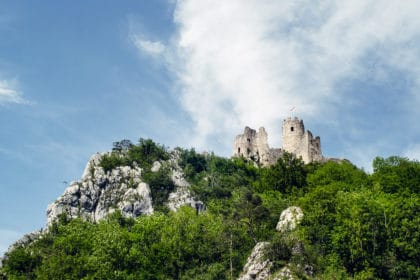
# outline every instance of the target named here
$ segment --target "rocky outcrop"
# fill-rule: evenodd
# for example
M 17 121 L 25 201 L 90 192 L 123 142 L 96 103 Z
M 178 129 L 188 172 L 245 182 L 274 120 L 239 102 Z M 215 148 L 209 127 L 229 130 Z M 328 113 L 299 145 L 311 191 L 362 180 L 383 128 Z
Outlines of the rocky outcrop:
M 173 182 L 176 187 L 174 191 L 169 194 L 168 202 L 167 205 L 170 210 L 175 211 L 184 205 L 188 205 L 200 211 L 204 204 L 200 201 L 197 201 L 193 196 L 190 190 L 190 183 L 186 180 L 181 168 L 178 163 L 179 161 L 179 152 L 175 150 L 169 162 L 172 169 L 172 173 L 171 178 Z
M 279 221 L 276 227 L 276 230 L 280 232 L 285 232 L 294 230 L 303 218 L 303 212 L 300 207 L 292 206 L 282 211 L 282 212 L 280 216 Z
M 298 279 L 293 276 L 292 268 L 293 264 L 289 263 L 277 271 L 271 271 L 273 264 L 272 260 L 270 260 L 265 252 L 270 246 L 270 242 L 260 242 L 256 244 L 247 260 L 242 272 L 238 280 L 250 280 L 254 279 L 259 280 L 291 280 Z M 283 234 L 285 239 L 291 246 L 290 250 L 292 255 L 299 255 L 301 256 L 305 253 L 303 243 L 293 236 L 293 232 L 303 218 L 303 213 L 302 209 L 296 206 L 291 206 L 283 211 L 280 215 L 279 221 L 277 225 L 276 230 Z M 309 265 L 304 265 L 304 268 L 299 265 L 294 268 L 311 277 L 313 274 L 313 267 Z
M 252 251 L 251 255 L 248 257 L 247 262 L 244 267 L 241 276 L 237 279 L 240 280 L 295 280 L 292 272 L 288 265 L 285 266 L 278 271 L 273 273 L 271 270 L 273 263 L 265 254 L 265 251 L 269 248 L 270 244 L 269 242 L 260 242 L 255 245 Z
M 141 180 L 142 169 L 137 166 L 132 167 L 128 166 L 121 166 L 105 173 L 103 169 L 99 164 L 102 154 L 96 154 L 91 157 L 87 164 L 80 181 L 72 182 L 58 199 L 48 206 L 47 211 L 47 225 L 50 225 L 60 214 L 64 213 L 70 218 L 80 217 L 95 222 L 105 217 L 116 210 L 120 210 L 125 217 L 136 217 L 142 214 L 148 214 L 153 213 L 152 201 L 149 186 Z
M 256 244 L 247 260 L 247 261 L 243 269 L 243 273 L 241 275 L 237 280 L 260 280 L 269 279 L 270 274 L 270 270 L 272 266 L 272 262 L 265 256 L 265 251 L 270 243 L 268 242 L 260 242 Z
M 192 195 L 189 188 L 190 186 L 189 182 L 186 181 L 183 174 L 180 169 L 173 171 L 172 176 L 172 180 L 176 187 L 174 192 L 170 193 L 167 205 L 170 210 L 175 211 L 179 208 L 184 205 L 188 205 L 200 211 L 203 206 L 202 202 L 196 200 Z
M 119 166 L 107 172 L 99 165 L 101 158 L 104 154 L 97 153 L 91 157 L 86 166 L 81 179 L 70 184 L 59 198 L 48 206 L 47 211 L 47 225 L 51 225 L 54 220 L 61 214 L 65 213 L 70 218 L 80 217 L 87 220 L 94 222 L 101 220 L 114 211 L 119 210 L 126 217 L 136 217 L 143 214 L 147 215 L 154 212 L 150 188 L 148 184 L 142 180 L 142 174 L 144 170 L 135 164 L 132 166 Z M 183 205 L 189 205 L 195 208 L 197 203 L 189 190 L 190 185 L 185 179 L 181 169 L 178 164 L 178 157 L 175 152 L 170 160 L 162 162 L 157 161 L 152 164 L 151 172 L 158 172 L 162 166 L 170 167 L 171 177 L 175 187 L 174 191 L 170 193 L 167 205 L 169 209 L 174 211 Z

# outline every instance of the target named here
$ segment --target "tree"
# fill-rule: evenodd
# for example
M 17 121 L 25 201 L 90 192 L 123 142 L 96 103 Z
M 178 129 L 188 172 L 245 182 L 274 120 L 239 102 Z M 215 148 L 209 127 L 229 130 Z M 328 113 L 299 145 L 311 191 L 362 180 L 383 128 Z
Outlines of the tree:
M 306 185 L 306 178 L 307 172 L 304 164 L 302 160 L 289 153 L 284 153 L 282 157 L 277 160 L 276 164 L 269 166 L 271 167 L 261 169 L 261 179 L 255 184 L 255 188 L 258 192 L 262 192 L 266 191 L 271 190 L 290 193 L 294 188 L 301 188 Z
M 394 156 L 392 156 L 386 159 L 379 157 L 375 158 L 373 162 L 373 167 L 374 173 L 372 177 L 375 183 L 379 184 L 384 191 L 389 193 L 402 192 L 406 191 L 412 193 L 420 193 L 420 163 L 416 161 L 411 161 L 406 158 Z

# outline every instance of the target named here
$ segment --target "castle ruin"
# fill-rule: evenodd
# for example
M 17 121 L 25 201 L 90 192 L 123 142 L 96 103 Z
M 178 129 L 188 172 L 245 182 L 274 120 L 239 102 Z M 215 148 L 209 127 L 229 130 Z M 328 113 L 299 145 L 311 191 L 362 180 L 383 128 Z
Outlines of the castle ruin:
M 312 134 L 309 130 L 305 130 L 303 120 L 296 118 L 288 118 L 283 120 L 282 129 L 282 148 L 270 148 L 267 140 L 268 136 L 263 126 L 257 131 L 248 127 L 245 127 L 244 133 L 235 137 L 233 156 L 241 156 L 259 163 L 263 166 L 267 166 L 275 163 L 283 154 L 285 152 L 291 153 L 301 158 L 306 164 L 315 161 L 323 161 L 324 159 L 321 150 L 320 137 L 318 136 L 314 138 Z

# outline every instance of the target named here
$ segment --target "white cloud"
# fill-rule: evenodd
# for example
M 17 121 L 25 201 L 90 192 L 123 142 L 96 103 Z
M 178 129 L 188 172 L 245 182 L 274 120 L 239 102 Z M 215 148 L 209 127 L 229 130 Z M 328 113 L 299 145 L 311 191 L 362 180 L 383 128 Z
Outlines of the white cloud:
M 178 32 L 171 46 L 177 57 L 171 61 L 170 68 L 178 77 L 182 91 L 181 102 L 196 124 L 194 144 L 205 148 L 212 137 L 231 137 L 232 131 L 239 132 L 245 124 L 256 127 L 263 125 L 267 127 L 270 135 L 278 134 L 274 142 L 279 142 L 281 119 L 288 116 L 290 107 L 296 106 L 298 115 L 302 117 L 315 117 L 322 121 L 332 120 L 340 113 L 339 105 L 352 99 L 352 95 L 345 95 L 338 90 L 337 85 L 346 80 L 365 78 L 381 80 L 388 78 L 384 66 L 395 68 L 418 80 L 419 74 L 420 8 L 416 1 L 308 1 L 269 1 L 249 0 L 211 1 L 179 0 L 177 4 L 174 17 Z M 373 68 L 365 66 L 365 56 L 374 56 L 380 63 Z M 413 83 L 413 93 L 420 84 Z
M 420 115 L 412 104 L 420 104 L 420 7 L 416 0 L 408 0 L 403 2 L 384 0 L 325 1 L 299 0 L 295 1 L 257 0 L 233 0 L 225 1 L 203 0 L 177 0 L 175 4 L 174 21 L 177 30 L 167 45 L 145 39 L 145 31 L 131 36 L 134 43 L 142 52 L 163 60 L 171 73 L 176 78 L 179 101 L 194 123 L 194 132 L 189 144 L 200 149 L 217 149 L 226 153 L 235 133 L 240 133 L 245 124 L 254 127 L 265 126 L 269 134 L 271 146 L 280 146 L 281 126 L 282 119 L 290 115 L 290 108 L 295 107 L 294 115 L 320 123 L 328 123 L 332 129 L 341 129 L 345 123 L 345 131 L 338 136 L 341 148 L 353 154 L 345 156 L 351 160 L 355 159 L 364 165 L 371 160 L 362 149 L 350 149 L 357 137 L 386 138 L 387 127 L 376 128 L 371 115 L 363 112 L 369 112 L 380 94 L 365 93 L 366 97 L 361 100 L 358 86 L 353 85 L 354 80 L 373 85 L 393 85 L 396 72 L 406 81 L 398 99 L 406 108 L 400 108 L 410 118 Z M 366 121 L 373 123 L 366 129 L 356 125 Z M 392 110 L 384 108 L 382 117 Z M 343 112 L 352 113 L 344 117 Z M 136 34 L 133 27 L 130 34 Z M 382 130 L 376 134 L 372 130 Z
M 158 41 L 152 41 L 143 39 L 137 36 L 133 35 L 132 40 L 135 46 L 141 51 L 147 54 L 154 55 L 158 55 L 164 52 L 165 50 L 165 45 L 162 43 Z
M 16 80 L 0 80 L 0 105 L 8 103 L 13 103 L 22 104 L 29 103 L 22 96 L 21 92 L 17 91 L 18 84 Z

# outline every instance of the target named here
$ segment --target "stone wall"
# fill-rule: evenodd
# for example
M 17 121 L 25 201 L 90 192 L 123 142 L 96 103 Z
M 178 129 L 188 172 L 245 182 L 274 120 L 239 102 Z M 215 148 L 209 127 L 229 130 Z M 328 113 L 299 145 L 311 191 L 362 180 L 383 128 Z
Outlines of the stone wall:
M 233 155 L 236 156 L 241 156 L 254 161 L 264 166 L 266 166 L 274 163 L 282 156 L 285 151 L 293 154 L 300 158 L 306 163 L 314 161 L 323 161 L 324 157 L 322 156 L 320 138 L 318 135 L 315 139 L 309 130 L 305 131 L 303 120 L 296 118 L 288 118 L 283 120 L 282 129 L 282 148 L 270 148 L 267 140 L 268 136 L 264 128 L 262 127 L 257 131 L 248 127 L 245 127 L 244 133 L 235 137 Z
M 283 150 L 294 154 L 298 157 L 302 157 L 302 160 L 307 163 L 314 161 L 322 161 L 323 159 L 321 150 L 320 137 L 318 136 L 314 138 L 312 134 L 309 130 L 305 131 L 303 120 L 296 118 L 288 118 L 283 121 L 282 132 L 282 136 Z
M 233 156 L 242 156 L 254 160 L 254 161 L 263 165 L 268 165 L 270 161 L 270 149 L 268 145 L 267 134 L 264 128 L 262 127 L 257 131 L 246 126 L 243 134 L 236 136 L 234 143 L 234 147 Z

